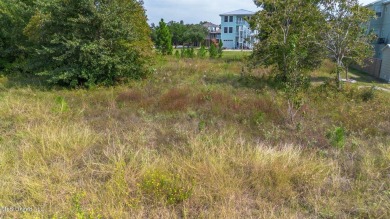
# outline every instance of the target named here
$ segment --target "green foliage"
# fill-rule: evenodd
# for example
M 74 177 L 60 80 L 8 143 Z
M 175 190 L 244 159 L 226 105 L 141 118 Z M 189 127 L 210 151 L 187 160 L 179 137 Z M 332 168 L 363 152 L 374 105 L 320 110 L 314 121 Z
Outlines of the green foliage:
M 56 108 L 55 106 L 54 111 L 61 113 L 68 111 L 69 109 L 68 105 L 64 97 L 60 96 L 59 96 L 55 98 Z
M 27 37 L 23 34 L 23 30 L 32 16 L 34 12 L 34 6 L 32 0 L 26 0 L 22 1 L 16 0 L 2 0 L 0 3 L 0 72 L 2 71 L 6 73 L 8 72 L 12 72 L 16 70 L 22 70 L 20 67 L 24 61 L 29 52 L 28 48 L 30 44 L 27 40 Z
M 195 56 L 195 52 L 193 47 L 190 48 L 186 50 L 187 52 L 187 57 L 190 58 L 194 58 Z
M 156 30 L 156 46 L 159 51 L 164 55 L 172 55 L 173 50 L 172 43 L 172 36 L 168 27 L 162 18 L 159 23 L 159 25 Z
M 218 51 L 215 45 L 212 43 L 209 48 L 209 54 L 210 58 L 216 58 L 218 55 Z
M 204 120 L 200 120 L 202 121 L 199 121 L 198 126 L 198 130 L 201 131 L 205 130 L 206 126 L 206 122 Z
M 255 124 L 256 125 L 261 125 L 265 120 L 265 114 L 262 112 L 257 112 L 253 117 L 253 121 Z
M 95 214 L 93 210 L 90 211 L 90 210 L 85 211 L 82 206 L 82 199 L 84 199 L 86 195 L 86 193 L 84 192 L 77 192 L 79 193 L 75 193 L 72 197 L 72 206 L 74 217 L 74 218 L 79 219 L 89 219 L 102 218 L 99 214 Z
M 171 34 L 172 34 L 172 43 L 175 45 L 182 45 L 184 41 L 184 35 L 187 28 L 186 29 L 186 25 L 184 25 L 183 21 L 177 22 L 173 21 L 169 21 L 167 25 L 169 29 Z
M 309 0 L 301 1 L 299 0 L 287 1 L 260 0 L 255 2 L 259 6 L 263 6 L 264 10 L 259 11 L 251 18 L 250 22 L 252 29 L 259 31 L 259 35 L 260 41 L 255 46 L 252 58 L 253 62 L 268 66 L 275 66 L 278 74 L 281 75 L 280 79 L 284 82 L 290 80 L 296 81 L 294 77 L 313 69 L 317 68 L 320 64 L 323 58 L 321 45 L 320 43 L 321 39 L 320 30 L 325 21 L 317 5 L 317 1 Z
M 331 145 L 334 147 L 341 149 L 344 148 L 345 144 L 345 132 L 344 128 L 335 126 L 337 127 L 332 128 L 334 129 L 329 130 L 326 136 L 329 140 Z
M 276 79 L 281 83 L 287 98 L 287 112 L 289 116 L 289 120 L 294 124 L 294 119 L 303 103 L 302 93 L 306 91 L 310 84 L 308 72 L 319 67 L 323 58 L 323 50 L 321 46 L 322 37 L 321 32 L 322 25 L 325 21 L 318 5 L 318 1 L 312 0 L 307 0 L 303 1 L 299 0 L 285 1 L 261 0 L 255 2 L 264 9 L 259 11 L 251 18 L 250 22 L 252 29 L 259 31 L 259 41 L 255 46 L 251 61 L 256 65 L 259 64 L 269 67 L 274 67 L 276 71 Z
M 184 41 L 193 45 L 199 45 L 205 38 L 207 36 L 208 32 L 207 28 L 199 24 L 190 24 L 186 26 L 186 30 L 184 34 Z
M 369 101 L 374 99 L 375 97 L 375 86 L 372 86 L 372 87 L 368 89 L 364 89 L 361 93 L 361 97 L 363 101 Z
M 204 45 L 202 45 L 200 49 L 198 51 L 197 56 L 200 58 L 205 58 L 207 53 L 207 51 Z
M 192 184 L 186 183 L 180 176 L 162 172 L 157 170 L 155 171 L 147 172 L 144 177 L 140 185 L 140 189 L 141 189 L 143 193 L 154 201 L 161 201 L 165 202 L 169 204 L 177 204 L 182 202 L 186 200 L 191 196 L 192 192 Z
M 47 77 L 50 83 L 74 87 L 79 86 L 92 86 L 96 84 L 111 85 L 129 78 L 143 78 L 149 71 L 146 65 L 150 60 L 151 55 L 149 51 L 151 47 L 150 30 L 147 24 L 144 8 L 137 0 L 130 0 L 97 1 L 89 0 L 70 0 L 68 1 L 53 1 L 40 4 L 36 12 L 24 29 L 24 33 L 33 44 L 34 53 L 28 56 L 27 68 L 36 74 Z
M 218 57 L 221 58 L 223 54 L 223 44 L 222 40 L 219 41 L 218 50 Z
M 375 37 L 373 33 L 370 33 L 366 26 L 366 24 L 369 20 L 374 18 L 374 12 L 370 9 L 360 5 L 358 0 L 328 0 L 323 2 L 324 13 L 327 21 L 323 28 L 323 33 L 328 54 L 337 64 L 336 69 L 338 85 L 340 89 L 342 85 L 338 82 L 342 79 L 340 74 L 343 69 L 346 73 L 346 77 L 348 77 L 348 69 L 351 64 L 356 64 L 363 65 L 365 59 L 373 56 L 373 47 L 371 43 Z
M 176 50 L 175 52 L 175 56 L 176 58 L 180 58 L 181 56 L 179 50 Z

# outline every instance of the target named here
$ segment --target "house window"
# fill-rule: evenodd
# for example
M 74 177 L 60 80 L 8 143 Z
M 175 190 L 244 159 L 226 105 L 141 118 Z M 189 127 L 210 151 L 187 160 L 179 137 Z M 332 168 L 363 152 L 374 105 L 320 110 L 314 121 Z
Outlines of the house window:
M 224 33 L 228 33 L 228 27 L 224 27 Z
M 224 22 L 228 22 L 228 16 L 224 16 Z
M 229 27 L 229 33 L 233 33 L 233 27 Z
M 229 22 L 233 22 L 233 16 L 229 16 Z
M 378 17 L 378 18 L 382 16 L 382 13 L 380 12 L 376 12 L 376 17 Z

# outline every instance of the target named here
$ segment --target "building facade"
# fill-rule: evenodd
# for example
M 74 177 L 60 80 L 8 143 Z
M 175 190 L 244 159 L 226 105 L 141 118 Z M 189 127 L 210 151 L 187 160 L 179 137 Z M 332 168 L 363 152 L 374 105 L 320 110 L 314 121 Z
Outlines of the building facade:
M 372 60 L 375 62 L 369 62 L 365 69 L 374 69 L 374 71 L 365 71 L 390 83 L 390 51 L 389 47 L 390 39 L 390 0 L 379 0 L 364 6 L 371 9 L 376 13 L 376 18 L 371 20 L 368 27 L 369 31 L 371 31 L 377 36 L 377 40 L 374 42 L 375 54 L 374 58 Z M 378 68 L 374 67 L 379 64 Z
M 221 39 L 221 33 L 220 26 L 212 23 L 210 22 L 206 22 L 201 25 L 208 29 L 208 35 L 207 35 L 205 40 L 206 44 L 206 46 L 210 46 L 212 42 L 213 43 L 216 45 L 218 45 L 218 44 Z
M 249 24 L 246 20 L 256 13 L 242 9 L 234 11 L 220 14 L 221 20 L 221 39 L 223 43 L 223 47 L 227 49 L 252 49 L 256 41 L 256 37 L 257 32 L 251 30 Z
M 382 55 L 383 49 L 390 41 L 390 0 L 380 0 L 366 5 L 367 8 L 370 8 L 375 11 L 376 15 L 376 19 L 372 19 L 369 24 L 369 30 L 374 32 L 378 37 L 377 41 L 376 41 L 374 46 L 375 48 L 375 58 L 382 58 Z

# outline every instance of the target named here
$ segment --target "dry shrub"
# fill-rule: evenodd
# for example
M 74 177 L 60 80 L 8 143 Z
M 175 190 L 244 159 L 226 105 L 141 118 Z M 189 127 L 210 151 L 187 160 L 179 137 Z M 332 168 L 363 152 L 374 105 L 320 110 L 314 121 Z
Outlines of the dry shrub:
M 123 92 L 122 92 L 118 95 L 117 100 L 119 102 L 140 102 L 143 98 L 144 100 L 144 96 L 143 94 L 140 90 L 136 89 L 134 90 L 130 90 Z
M 166 93 L 161 96 L 158 103 L 158 108 L 167 111 L 173 111 L 171 112 L 178 111 L 183 111 L 190 107 L 191 103 L 191 95 L 190 97 L 191 92 L 189 89 L 181 88 L 175 88 L 171 89 Z

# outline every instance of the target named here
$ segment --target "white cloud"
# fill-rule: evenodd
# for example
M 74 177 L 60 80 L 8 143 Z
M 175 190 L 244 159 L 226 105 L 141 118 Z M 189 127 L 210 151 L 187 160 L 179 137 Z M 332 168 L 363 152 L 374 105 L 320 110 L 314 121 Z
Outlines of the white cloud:
M 173 20 L 178 21 L 182 20 L 186 23 L 198 23 L 201 21 L 209 21 L 218 24 L 220 23 L 220 19 L 219 14 L 240 9 L 245 9 L 251 11 L 258 11 L 258 9 L 252 0 L 144 0 L 147 15 L 149 20 L 149 23 L 153 23 L 157 24 L 162 17 L 166 22 Z M 367 4 L 377 0 L 359 0 L 361 4 Z
M 147 15 L 150 23 L 156 23 L 162 18 L 167 22 L 172 20 L 177 21 L 183 20 L 186 23 L 198 23 L 201 21 L 209 21 L 218 24 L 220 23 L 220 19 L 219 14 L 231 11 L 240 9 L 244 9 L 252 11 L 257 11 L 257 7 L 252 0 L 184 0 L 144 0 L 145 5 L 144 5 L 147 11 Z

